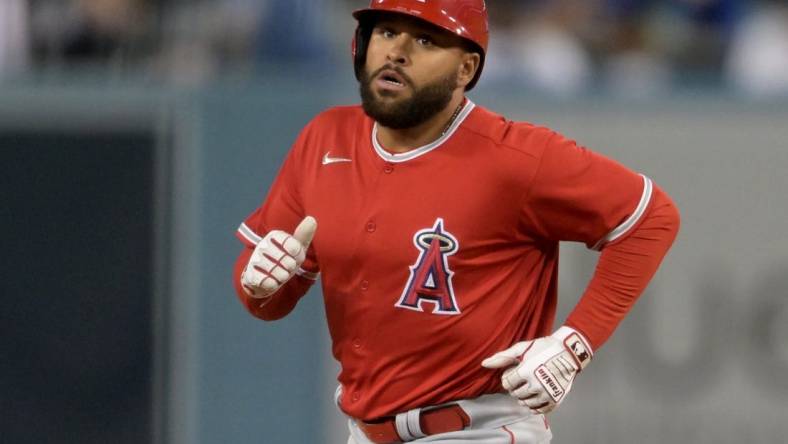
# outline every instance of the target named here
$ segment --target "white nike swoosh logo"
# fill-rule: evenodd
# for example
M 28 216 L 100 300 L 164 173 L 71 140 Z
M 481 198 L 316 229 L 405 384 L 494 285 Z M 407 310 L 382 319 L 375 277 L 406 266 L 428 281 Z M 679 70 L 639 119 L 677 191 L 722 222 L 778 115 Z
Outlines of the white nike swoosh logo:
M 335 157 L 329 157 L 330 152 L 327 152 L 324 156 L 322 160 L 322 164 L 325 165 L 336 163 L 345 162 L 352 162 L 352 159 L 347 158 Z

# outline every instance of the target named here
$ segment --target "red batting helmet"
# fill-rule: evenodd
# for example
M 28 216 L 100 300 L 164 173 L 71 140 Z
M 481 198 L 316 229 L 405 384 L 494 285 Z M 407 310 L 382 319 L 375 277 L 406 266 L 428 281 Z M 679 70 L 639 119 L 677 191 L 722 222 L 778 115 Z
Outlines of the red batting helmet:
M 479 79 L 484 63 L 489 39 L 488 18 L 485 0 L 372 0 L 369 7 L 365 9 L 356 10 L 353 15 L 359 22 L 353 42 L 353 52 L 355 73 L 358 80 L 365 63 L 368 44 L 374 24 L 374 17 L 381 13 L 394 13 L 407 15 L 423 20 L 465 39 L 477 49 L 481 57 L 479 68 L 471 82 L 466 86 L 466 90 L 472 89 Z

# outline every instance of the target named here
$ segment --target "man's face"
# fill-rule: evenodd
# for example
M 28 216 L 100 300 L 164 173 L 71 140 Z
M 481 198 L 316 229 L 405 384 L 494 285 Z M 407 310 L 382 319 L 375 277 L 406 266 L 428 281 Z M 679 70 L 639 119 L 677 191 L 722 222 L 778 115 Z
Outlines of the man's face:
M 458 37 L 418 20 L 398 15 L 392 15 L 381 18 L 376 24 L 370 38 L 365 66 L 360 79 L 360 92 L 364 111 L 383 126 L 395 129 L 411 128 L 426 121 L 447 106 L 458 86 L 458 71 L 465 52 Z

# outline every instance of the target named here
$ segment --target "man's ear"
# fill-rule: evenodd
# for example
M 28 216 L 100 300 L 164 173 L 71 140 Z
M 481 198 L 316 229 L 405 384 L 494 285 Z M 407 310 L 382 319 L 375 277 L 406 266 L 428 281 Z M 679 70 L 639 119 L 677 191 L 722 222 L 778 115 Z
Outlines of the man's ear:
M 480 54 L 473 52 L 466 52 L 462 55 L 462 59 L 458 69 L 458 77 L 457 75 L 458 86 L 465 87 L 474 79 L 476 73 L 479 68 L 481 60 Z

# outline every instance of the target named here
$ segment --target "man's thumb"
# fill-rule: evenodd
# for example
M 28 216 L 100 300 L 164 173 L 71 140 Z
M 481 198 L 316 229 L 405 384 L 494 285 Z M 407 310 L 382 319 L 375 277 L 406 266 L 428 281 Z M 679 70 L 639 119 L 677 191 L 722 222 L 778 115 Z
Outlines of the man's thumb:
M 305 249 L 308 248 L 313 238 L 317 228 L 317 223 L 316 219 L 310 216 L 306 216 L 300 223 L 296 228 L 292 236 L 297 240 L 303 245 Z
M 501 351 L 483 360 L 481 365 L 486 368 L 493 369 L 508 367 L 519 363 L 523 354 L 530 346 L 532 341 L 524 341 L 526 342 L 521 342 L 514 345 L 508 349 Z

